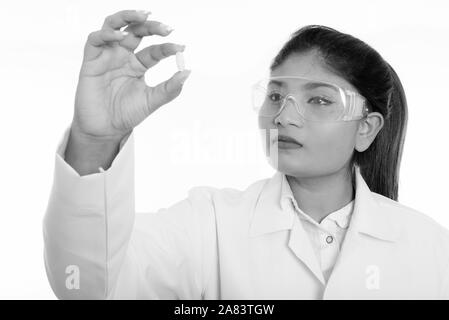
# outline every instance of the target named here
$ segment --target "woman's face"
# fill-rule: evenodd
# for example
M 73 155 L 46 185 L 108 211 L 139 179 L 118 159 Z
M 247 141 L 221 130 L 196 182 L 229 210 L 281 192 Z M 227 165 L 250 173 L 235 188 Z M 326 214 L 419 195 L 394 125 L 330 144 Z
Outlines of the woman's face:
M 354 150 L 359 121 L 323 122 L 309 122 L 303 119 L 297 112 L 293 103 L 287 103 L 281 113 L 274 117 L 259 117 L 259 129 L 278 129 L 277 134 L 291 136 L 303 145 L 289 149 L 285 149 L 278 146 L 277 170 L 292 176 L 305 178 L 322 176 L 334 173 L 347 166 Z M 358 91 L 348 82 L 327 69 L 316 53 L 310 51 L 309 53 L 292 55 L 272 72 L 270 76 L 300 76 L 333 83 L 341 87 Z M 270 141 L 270 147 L 273 148 L 274 144 Z

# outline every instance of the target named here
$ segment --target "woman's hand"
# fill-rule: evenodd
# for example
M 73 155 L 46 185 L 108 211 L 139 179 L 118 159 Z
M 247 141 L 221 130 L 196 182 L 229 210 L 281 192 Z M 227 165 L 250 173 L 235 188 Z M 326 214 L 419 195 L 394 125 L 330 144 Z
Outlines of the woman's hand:
M 75 110 L 72 125 L 72 133 L 97 140 L 108 140 L 119 141 L 150 114 L 179 95 L 185 80 L 189 76 L 190 70 L 177 72 L 169 79 L 153 87 L 146 86 L 144 74 L 147 70 L 156 64 L 162 59 L 184 50 L 183 46 L 171 43 L 149 46 L 138 52 L 134 52 L 144 36 L 154 35 L 167 36 L 171 31 L 168 27 L 157 21 L 147 21 L 148 13 L 140 11 L 124 10 L 107 17 L 101 30 L 93 32 L 89 35 L 85 47 L 83 60 L 75 100 Z M 125 34 L 119 29 L 126 26 Z

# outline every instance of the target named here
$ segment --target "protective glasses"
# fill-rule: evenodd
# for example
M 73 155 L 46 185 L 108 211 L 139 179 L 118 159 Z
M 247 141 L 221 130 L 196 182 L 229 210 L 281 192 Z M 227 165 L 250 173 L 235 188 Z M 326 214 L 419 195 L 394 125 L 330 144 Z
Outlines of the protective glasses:
M 261 80 L 252 86 L 252 100 L 254 109 L 261 117 L 274 117 L 281 113 L 288 101 L 293 102 L 299 115 L 304 119 L 309 121 L 324 122 L 347 121 L 359 120 L 365 117 L 369 112 L 367 100 L 359 94 L 351 90 L 340 87 L 332 83 L 314 80 L 307 78 L 296 76 L 275 76 Z

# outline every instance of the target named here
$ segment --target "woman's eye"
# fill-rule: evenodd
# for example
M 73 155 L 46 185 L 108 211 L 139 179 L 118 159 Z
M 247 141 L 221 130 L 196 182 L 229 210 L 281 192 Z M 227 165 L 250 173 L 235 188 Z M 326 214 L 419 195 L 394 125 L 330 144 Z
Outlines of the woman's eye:
M 282 98 L 281 94 L 277 93 L 272 93 L 268 94 L 268 97 L 271 102 L 280 102 Z
M 332 104 L 332 101 L 329 100 L 325 98 L 317 96 L 318 97 L 314 97 L 310 99 L 309 98 L 309 102 L 316 104 L 323 105 L 327 105 Z

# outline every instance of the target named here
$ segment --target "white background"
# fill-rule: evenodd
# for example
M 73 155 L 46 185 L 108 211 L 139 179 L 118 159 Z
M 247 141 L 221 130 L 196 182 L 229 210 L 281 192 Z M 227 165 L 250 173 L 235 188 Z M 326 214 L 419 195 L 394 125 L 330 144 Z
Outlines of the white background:
M 256 117 L 250 109 L 249 86 L 266 73 L 271 60 L 293 31 L 306 24 L 322 24 L 353 35 L 373 46 L 396 70 L 404 85 L 409 105 L 409 123 L 402 164 L 399 197 L 400 202 L 425 213 L 449 229 L 447 190 L 449 154 L 447 149 L 449 108 L 448 87 L 449 61 L 449 35 L 448 8 L 443 1 L 303 1 L 299 0 L 287 1 L 175 1 L 165 0 L 143 1 L 0 1 L 3 24 L 0 55 L 2 65 L 0 77 L 2 119 L 0 129 L 2 141 L 1 157 L 0 292 L 0 298 L 54 299 L 47 281 L 43 260 L 42 220 L 46 208 L 53 177 L 55 148 L 73 115 L 73 102 L 85 39 L 90 32 L 100 29 L 105 16 L 123 9 L 146 9 L 152 11 L 150 18 L 170 25 L 176 29 L 168 38 L 154 37 L 144 40 L 139 49 L 153 43 L 176 42 L 186 45 L 185 55 L 187 67 L 193 71 L 180 97 L 153 114 L 136 129 L 136 211 L 154 211 L 186 197 L 188 188 L 201 185 L 243 189 L 254 181 L 271 176 L 274 171 L 265 161 L 258 138 Z M 153 84 L 167 78 L 176 71 L 175 58 L 171 57 L 149 71 L 146 82 Z M 175 160 L 183 146 L 183 161 Z M 221 154 L 225 144 L 235 148 Z

